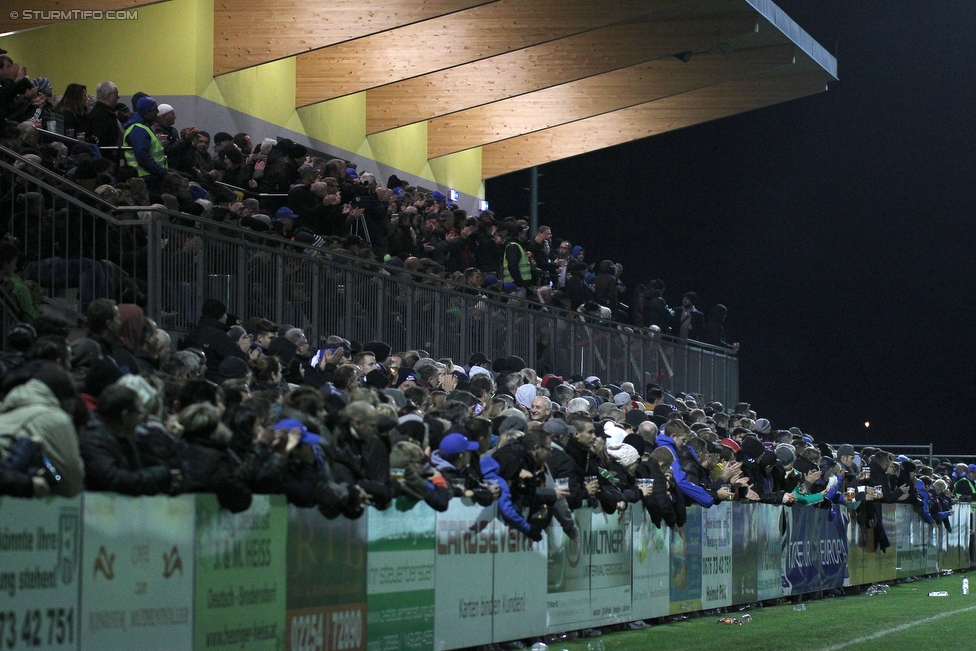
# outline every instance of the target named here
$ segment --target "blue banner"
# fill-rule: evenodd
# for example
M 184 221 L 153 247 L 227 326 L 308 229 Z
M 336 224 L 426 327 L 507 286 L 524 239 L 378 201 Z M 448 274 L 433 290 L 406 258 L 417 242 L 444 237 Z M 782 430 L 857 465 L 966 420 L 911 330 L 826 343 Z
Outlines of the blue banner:
M 784 594 L 798 594 L 832 588 L 842 587 L 847 576 L 848 544 L 846 534 L 848 518 L 842 507 L 833 506 L 829 509 L 809 507 L 796 507 L 787 511 L 786 523 L 787 529 L 783 538 L 782 575 Z

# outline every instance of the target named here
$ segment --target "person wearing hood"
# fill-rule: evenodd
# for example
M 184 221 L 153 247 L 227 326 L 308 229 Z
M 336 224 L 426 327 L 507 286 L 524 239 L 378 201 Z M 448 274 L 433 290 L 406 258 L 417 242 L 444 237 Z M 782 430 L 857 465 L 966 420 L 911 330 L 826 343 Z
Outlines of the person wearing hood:
M 515 390 L 515 398 L 517 403 L 527 411 L 531 410 L 532 402 L 537 397 L 537 388 L 532 384 L 522 384 Z
M 371 404 L 363 401 L 352 401 L 337 414 L 332 431 L 335 437 L 334 444 L 329 451 L 336 481 L 345 485 L 359 487 L 354 491 L 364 499 L 351 503 L 342 511 L 345 516 L 352 519 L 359 517 L 368 503 L 382 510 L 388 507 L 394 496 L 394 489 L 390 483 L 390 450 L 381 436 L 381 416 Z
M 184 492 L 192 493 L 211 492 L 215 494 L 221 507 L 235 513 L 247 510 L 252 503 L 252 492 L 244 479 L 244 466 L 231 456 L 228 446 L 233 436 L 231 430 L 221 422 L 221 410 L 207 401 L 184 407 L 169 427 L 188 445 L 183 461 L 184 481 L 182 488 Z
M 402 510 L 409 510 L 416 502 L 423 501 L 436 511 L 444 512 L 448 509 L 453 492 L 443 476 L 428 463 L 420 444 L 407 440 L 399 440 L 393 446 L 390 453 L 391 482 L 398 488 L 397 509 Z
M 0 408 L 0 462 L 7 463 L 13 451 L 22 439 L 39 444 L 24 460 L 25 466 L 19 470 L 33 475 L 35 470 L 44 467 L 53 467 L 57 473 L 55 477 L 49 475 L 47 479 L 51 493 L 65 497 L 73 497 L 82 491 L 85 472 L 85 466 L 81 456 L 77 431 L 73 419 L 77 394 L 70 376 L 56 363 L 44 361 L 31 361 L 5 378 L 4 387 L 7 391 Z

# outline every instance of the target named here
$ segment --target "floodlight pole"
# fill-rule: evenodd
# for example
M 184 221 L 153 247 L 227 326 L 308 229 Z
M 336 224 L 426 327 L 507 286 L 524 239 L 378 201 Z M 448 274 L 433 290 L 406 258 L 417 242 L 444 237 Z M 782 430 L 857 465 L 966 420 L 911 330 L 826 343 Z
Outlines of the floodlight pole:
M 538 231 L 538 183 L 539 175 L 537 166 L 533 166 L 530 170 L 530 232 L 533 237 Z

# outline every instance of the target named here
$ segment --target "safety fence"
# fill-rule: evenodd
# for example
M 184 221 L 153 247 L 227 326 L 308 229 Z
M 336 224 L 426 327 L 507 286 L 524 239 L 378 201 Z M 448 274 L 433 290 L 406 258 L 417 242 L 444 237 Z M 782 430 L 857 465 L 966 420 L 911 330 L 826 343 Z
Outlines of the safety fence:
M 540 373 L 596 375 L 607 381 L 630 381 L 639 386 L 655 380 L 668 390 L 694 392 L 731 406 L 738 401 L 738 359 L 727 349 L 670 338 L 642 329 L 593 320 L 583 321 L 575 314 L 501 295 L 480 296 L 462 285 L 357 259 L 345 252 L 321 249 L 156 207 L 116 209 L 112 204 L 49 171 L 32 166 L 10 150 L 0 147 L 0 186 L 7 189 L 0 201 L 0 219 L 9 234 L 19 238 L 27 257 L 26 277 L 39 283 L 68 310 L 83 311 L 93 299 L 102 297 L 142 304 L 161 327 L 180 333 L 194 326 L 205 298 L 220 298 L 237 317 L 261 316 L 303 328 L 314 346 L 333 333 L 361 342 L 383 340 L 397 350 L 421 348 L 436 356 L 465 362 L 473 352 L 484 352 L 490 359 L 517 354 Z
M 574 514 L 581 533 L 579 543 L 567 539 L 557 527 L 537 544 L 501 524 L 494 509 L 455 499 L 444 514 L 401 497 L 388 511 L 370 510 L 361 520 L 326 520 L 316 510 L 291 507 L 279 496 L 256 496 L 250 510 L 236 515 L 220 510 L 213 495 L 146 499 L 89 492 L 75 499 L 0 500 L 0 644 L 1 648 L 114 649 L 289 649 L 293 651 L 440 651 L 729 606 L 972 566 L 972 512 L 969 504 L 956 505 L 950 531 L 924 524 L 909 506 L 885 504 L 883 518 L 892 546 L 882 555 L 842 506 L 826 510 L 725 502 L 709 509 L 691 508 L 682 533 L 656 528 L 639 508 L 618 515 L 582 508 Z
M 432 277 L 356 261 L 343 254 L 227 230 L 154 220 L 150 224 L 150 256 L 159 271 L 149 289 L 151 314 L 161 314 L 162 326 L 183 330 L 192 326 L 204 298 L 218 298 L 236 315 L 264 315 L 279 323 L 288 323 L 304 329 L 313 343 L 335 333 L 360 342 L 383 340 L 397 350 L 421 348 L 436 356 L 464 360 L 478 350 L 492 359 L 517 354 L 540 373 L 597 375 L 605 380 L 632 381 L 640 386 L 654 379 L 667 388 L 697 392 L 730 405 L 738 399 L 738 359 L 719 348 L 692 345 L 643 330 L 586 321 L 536 303 L 498 295 L 488 296 Z

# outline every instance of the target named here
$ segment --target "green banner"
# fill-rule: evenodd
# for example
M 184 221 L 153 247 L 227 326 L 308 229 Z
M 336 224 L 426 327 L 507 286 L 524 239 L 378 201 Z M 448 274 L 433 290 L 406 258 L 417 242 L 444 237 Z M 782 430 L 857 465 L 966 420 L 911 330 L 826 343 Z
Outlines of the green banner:
M 221 649 L 279 651 L 285 647 L 286 569 L 286 537 L 288 512 L 283 495 L 255 495 L 250 510 L 236 515 L 221 509 L 214 495 L 202 494 L 197 496 L 196 526 L 196 553 L 194 649 Z
M 432 651 L 434 646 L 434 575 L 435 553 L 435 512 L 424 503 L 412 503 L 400 497 L 395 506 L 384 511 L 368 510 L 367 612 L 367 651 Z

